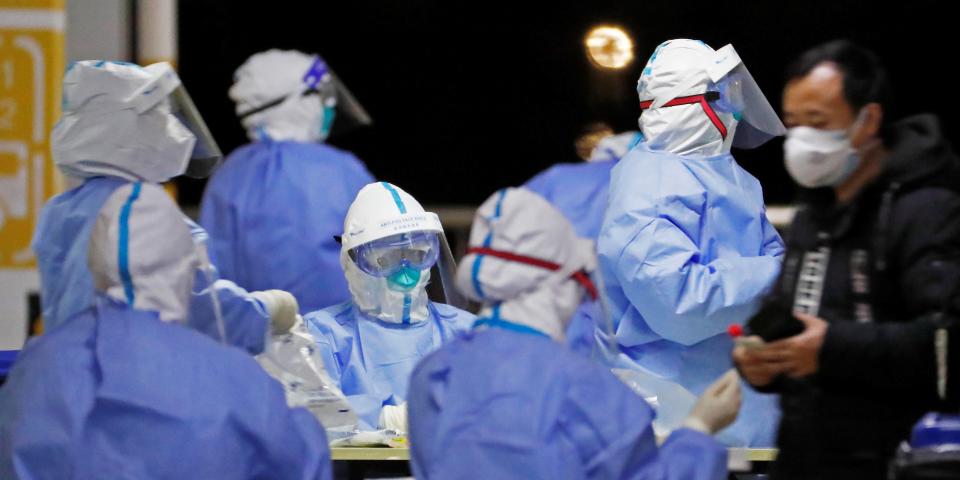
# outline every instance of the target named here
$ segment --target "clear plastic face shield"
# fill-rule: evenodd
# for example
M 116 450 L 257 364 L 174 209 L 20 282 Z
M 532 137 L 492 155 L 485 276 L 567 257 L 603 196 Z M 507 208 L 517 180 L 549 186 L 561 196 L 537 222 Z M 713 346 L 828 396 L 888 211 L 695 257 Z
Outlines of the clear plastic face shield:
M 298 95 L 302 97 L 318 95 L 326 113 L 324 131 L 328 132 L 328 136 L 333 136 L 345 133 L 372 124 L 372 119 L 366 111 L 342 82 L 337 77 L 322 58 L 317 57 L 302 79 L 304 86 L 302 91 L 274 99 L 263 104 L 238 114 L 238 118 L 242 120 L 250 116 L 278 106 L 285 102 L 291 95 Z
M 734 138 L 733 147 L 748 149 L 756 148 L 774 137 L 786 134 L 786 128 L 741 59 L 732 45 L 727 45 L 716 52 L 716 62 L 706 70 L 713 82 L 720 87 L 722 107 L 731 109 L 740 121 Z
M 223 159 L 223 154 L 185 88 L 181 86 L 173 91 L 170 97 L 171 110 L 177 117 L 197 138 L 191 157 L 184 175 L 193 178 L 205 178 L 210 176 L 216 169 Z
M 139 113 L 154 107 L 164 99 L 168 99 L 170 110 L 191 133 L 197 138 L 185 174 L 193 178 L 205 178 L 212 174 L 223 159 L 223 155 L 207 126 L 178 76 L 169 63 L 163 62 L 147 66 L 143 69 L 154 75 L 154 79 L 135 92 L 131 102 Z

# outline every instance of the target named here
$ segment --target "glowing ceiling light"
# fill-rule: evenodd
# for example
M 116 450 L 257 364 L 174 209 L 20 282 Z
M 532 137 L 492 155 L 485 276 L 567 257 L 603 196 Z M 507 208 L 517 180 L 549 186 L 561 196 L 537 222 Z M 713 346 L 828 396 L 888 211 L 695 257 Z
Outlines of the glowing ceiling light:
M 630 64 L 634 58 L 633 47 L 633 42 L 629 35 L 621 28 L 612 26 L 599 26 L 592 29 L 585 38 L 585 44 L 590 60 L 596 65 L 604 68 L 617 69 L 623 68 Z

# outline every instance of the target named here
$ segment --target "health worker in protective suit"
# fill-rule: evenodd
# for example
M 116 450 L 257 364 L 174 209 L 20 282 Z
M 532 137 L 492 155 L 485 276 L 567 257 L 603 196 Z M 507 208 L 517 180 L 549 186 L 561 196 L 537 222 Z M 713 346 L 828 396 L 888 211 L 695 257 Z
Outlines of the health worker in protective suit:
M 730 325 L 743 323 L 756 309 L 760 299 L 777 277 L 784 248 L 781 238 L 766 217 L 760 182 L 739 166 L 730 152 L 731 147 L 754 148 L 786 130 L 731 45 L 716 51 L 701 41 L 675 39 L 661 44 L 647 62 L 638 84 L 641 111 L 640 127 L 645 139 L 623 158 L 612 171 L 608 207 L 598 241 L 599 261 L 619 348 L 615 364 L 649 377 L 651 394 L 665 397 L 662 385 L 683 387 L 691 399 L 731 367 L 732 340 L 725 334 Z M 778 418 L 777 400 L 745 388 L 743 413 L 735 424 L 718 438 L 732 446 L 771 446 Z M 660 416 L 678 416 L 670 408 L 683 408 L 684 401 L 660 402 Z
M 282 387 L 268 376 L 247 353 L 224 345 L 184 325 L 189 319 L 195 280 L 205 263 L 177 206 L 158 184 L 105 175 L 93 179 L 53 200 L 44 211 L 40 238 L 61 239 L 66 249 L 62 257 L 50 256 L 53 241 L 38 244 L 38 260 L 45 293 L 63 281 L 84 282 L 73 289 L 90 297 L 62 297 L 46 304 L 56 313 L 43 334 L 27 342 L 0 394 L 0 478 L 196 478 L 330 478 L 329 453 L 323 429 L 305 409 L 288 409 Z M 67 135 L 80 104 L 93 125 L 114 125 L 87 131 L 106 147 L 119 148 L 114 157 L 90 157 L 90 164 L 111 172 L 110 160 L 129 160 L 132 166 L 154 166 L 156 175 L 175 175 L 188 159 L 194 136 L 171 112 L 172 99 L 156 84 L 150 86 L 157 67 L 82 62 L 67 72 L 65 117 L 54 133 L 53 151 L 63 152 L 69 139 L 75 139 L 78 153 L 93 147 Z M 159 101 L 134 107 L 130 102 L 149 94 L 131 84 L 159 91 Z M 120 117 L 116 125 L 106 120 L 111 116 Z
M 325 368 L 357 413 L 362 431 L 384 426 L 404 429 L 405 402 L 410 374 L 419 360 L 472 325 L 475 316 L 451 305 L 466 306 L 453 287 L 454 266 L 438 215 L 425 210 L 412 196 L 390 183 L 380 182 L 365 186 L 350 207 L 344 224 L 340 260 L 353 300 L 304 315 L 304 319 L 317 342 Z M 442 284 L 445 304 L 429 299 L 426 288 L 434 266 Z
M 656 414 L 646 402 L 603 366 L 574 353 L 563 345 L 565 328 L 584 297 L 598 295 L 590 276 L 597 265 L 592 241 L 580 238 L 562 214 L 537 195 L 521 187 L 499 191 L 481 206 L 475 217 L 468 252 L 457 272 L 457 284 L 468 297 L 484 303 L 472 331 L 440 348 L 417 366 L 411 380 L 409 400 L 411 462 L 414 473 L 421 479 L 483 478 L 726 479 L 727 452 L 709 436 L 734 420 L 739 407 L 740 390 L 734 370 L 708 389 L 685 422 L 658 447 L 651 422 Z
M 206 177 L 222 159 L 218 148 L 170 64 L 161 63 L 143 67 L 127 63 L 99 61 L 74 62 L 66 71 L 63 87 L 63 115 L 52 131 L 52 150 L 55 163 L 66 176 L 71 189 L 49 201 L 42 213 L 32 242 L 41 275 L 41 301 L 45 327 L 51 330 L 92 305 L 95 297 L 88 256 L 91 239 L 90 232 L 98 215 L 111 217 L 117 235 L 129 237 L 132 226 L 138 221 L 136 208 L 156 199 L 141 193 L 179 175 Z M 288 329 L 295 319 L 297 301 L 288 293 L 278 290 L 249 293 L 229 281 L 218 279 L 215 268 L 207 261 L 204 231 L 181 214 L 181 218 L 191 229 L 199 257 L 205 262 L 197 272 L 187 323 L 194 328 L 254 354 L 262 351 L 271 321 L 277 330 Z M 128 302 L 137 308 L 144 297 L 134 295 L 138 284 L 153 272 L 124 269 L 122 279 Z M 146 239 L 148 248 L 167 241 L 162 235 Z M 124 248 L 120 253 L 126 259 L 133 253 Z
M 328 136 L 371 122 L 369 117 L 321 57 L 290 50 L 269 50 L 252 56 L 236 70 L 229 94 L 236 105 L 236 111 L 252 143 L 235 150 L 208 183 L 201 206 L 200 223 L 210 234 L 210 255 L 222 276 L 248 289 L 259 290 L 278 288 L 290 292 L 296 297 L 303 312 L 313 311 L 350 298 L 339 264 L 339 247 L 332 237 L 340 233 L 348 207 L 363 186 L 374 181 L 364 164 L 351 154 L 324 143 Z
M 610 134 L 600 139 L 592 149 L 586 162 L 557 164 L 540 173 L 528 181 L 524 187 L 542 196 L 564 215 L 573 225 L 579 236 L 596 241 L 608 200 L 608 190 L 611 170 L 625 154 L 643 139 L 639 132 L 632 131 L 613 135 L 611 131 L 607 130 Z M 600 317 L 601 311 L 597 303 L 586 297 L 584 302 L 571 322 L 566 333 L 567 344 L 575 351 L 591 356 L 595 353 L 596 339 L 594 333 L 597 325 L 607 320 Z

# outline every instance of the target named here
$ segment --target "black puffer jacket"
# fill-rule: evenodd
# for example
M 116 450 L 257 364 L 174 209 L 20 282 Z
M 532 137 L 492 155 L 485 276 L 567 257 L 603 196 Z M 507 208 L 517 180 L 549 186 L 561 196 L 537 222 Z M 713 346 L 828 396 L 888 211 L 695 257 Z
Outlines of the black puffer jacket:
M 911 427 L 926 411 L 960 408 L 960 338 L 953 327 L 960 291 L 960 161 L 941 136 L 937 118 L 927 115 L 909 118 L 892 126 L 884 137 L 889 152 L 882 176 L 847 205 L 837 205 L 832 190 L 810 191 L 787 236 L 787 251 L 780 280 L 760 312 L 750 321 L 749 328 L 769 340 L 794 333 L 798 325 L 789 312 L 796 309 L 806 310 L 830 322 L 814 376 L 798 380 L 781 377 L 766 389 L 781 393 L 782 418 L 778 438 L 780 456 L 773 469 L 774 479 L 883 479 L 886 465 L 901 440 L 907 439 Z M 952 375 L 957 381 L 937 382 Z

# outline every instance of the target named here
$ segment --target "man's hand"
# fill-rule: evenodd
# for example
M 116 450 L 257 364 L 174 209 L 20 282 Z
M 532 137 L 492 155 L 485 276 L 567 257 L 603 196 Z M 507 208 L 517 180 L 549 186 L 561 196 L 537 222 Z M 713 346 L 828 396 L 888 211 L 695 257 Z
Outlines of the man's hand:
M 819 366 L 818 359 L 828 326 L 827 322 L 817 317 L 808 314 L 794 313 L 795 317 L 805 325 L 804 331 L 795 336 L 771 343 L 763 350 L 768 361 L 774 362 L 782 367 L 783 371 L 792 377 L 797 378 L 805 377 L 817 373 Z
M 805 325 L 804 331 L 797 335 L 768 344 L 758 348 L 746 348 L 740 345 L 734 349 L 733 358 L 743 377 L 752 385 L 759 387 L 769 385 L 778 375 L 785 374 L 795 378 L 805 377 L 817 372 L 819 366 L 818 359 L 828 326 L 827 322 L 817 317 L 801 313 L 794 313 L 795 317 Z
M 737 366 L 741 374 L 746 380 L 750 384 L 757 387 L 762 387 L 768 385 L 779 375 L 785 372 L 785 368 L 781 362 L 768 354 L 767 350 L 770 346 L 766 345 L 750 348 L 744 345 L 737 345 L 733 352 L 733 359 Z M 754 336 L 748 337 L 745 340 L 762 341 L 759 337 Z

